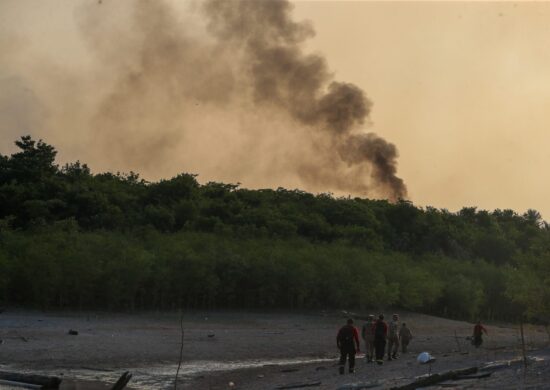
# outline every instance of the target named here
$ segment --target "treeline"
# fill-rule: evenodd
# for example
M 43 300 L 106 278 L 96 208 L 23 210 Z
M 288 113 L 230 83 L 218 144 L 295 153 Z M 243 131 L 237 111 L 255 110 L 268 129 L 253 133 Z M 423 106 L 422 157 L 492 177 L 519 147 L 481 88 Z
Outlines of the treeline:
M 87 166 L 78 162 L 60 167 L 55 164 L 56 151 L 52 146 L 23 136 L 16 144 L 20 150 L 10 156 L 0 156 L 0 299 L 5 304 L 30 306 L 126 309 L 219 308 L 277 308 L 374 307 L 395 306 L 455 317 L 516 318 L 524 314 L 541 318 L 548 316 L 550 297 L 550 230 L 537 211 L 531 210 L 521 215 L 509 210 L 486 211 L 467 207 L 456 213 L 430 208 L 418 208 L 406 200 L 393 204 L 386 201 L 355 198 L 335 198 L 329 194 L 314 195 L 298 190 L 246 190 L 232 184 L 212 183 L 200 185 L 193 174 L 184 174 L 154 183 L 143 181 L 135 174 L 92 174 Z

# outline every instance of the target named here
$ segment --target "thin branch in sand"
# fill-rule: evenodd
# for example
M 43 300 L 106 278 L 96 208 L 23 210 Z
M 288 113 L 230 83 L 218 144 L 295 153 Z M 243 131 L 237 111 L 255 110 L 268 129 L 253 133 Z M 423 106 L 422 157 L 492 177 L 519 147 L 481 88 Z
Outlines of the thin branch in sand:
M 178 365 L 174 384 L 174 390 L 177 390 L 177 385 L 179 372 L 181 367 L 183 354 L 184 331 L 183 322 L 183 310 L 181 311 L 180 322 L 181 338 L 180 349 Z

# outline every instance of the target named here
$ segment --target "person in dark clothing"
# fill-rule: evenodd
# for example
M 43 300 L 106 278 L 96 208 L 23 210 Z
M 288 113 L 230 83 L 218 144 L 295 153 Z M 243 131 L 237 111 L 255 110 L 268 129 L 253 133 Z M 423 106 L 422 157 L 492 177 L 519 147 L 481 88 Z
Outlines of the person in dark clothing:
M 413 338 L 412 333 L 408 327 L 407 328 L 406 323 L 403 323 L 401 328 L 399 332 L 399 336 L 402 348 L 402 353 L 407 353 L 407 349 L 409 344 L 412 339 Z
M 337 346 L 340 350 L 339 373 L 344 375 L 346 360 L 349 360 L 349 372 L 353 374 L 355 366 L 355 354 L 360 350 L 358 330 L 353 326 L 353 319 L 347 319 L 347 324 L 340 329 L 337 335 Z
M 483 326 L 479 320 L 474 327 L 473 334 L 473 345 L 477 348 L 481 346 L 483 342 L 482 336 L 483 332 L 486 334 L 488 334 L 487 330 Z
M 376 359 L 377 364 L 382 365 L 383 361 L 386 344 L 387 335 L 388 331 L 388 327 L 384 319 L 384 315 L 380 314 L 378 319 L 373 326 L 374 339 L 374 343 Z

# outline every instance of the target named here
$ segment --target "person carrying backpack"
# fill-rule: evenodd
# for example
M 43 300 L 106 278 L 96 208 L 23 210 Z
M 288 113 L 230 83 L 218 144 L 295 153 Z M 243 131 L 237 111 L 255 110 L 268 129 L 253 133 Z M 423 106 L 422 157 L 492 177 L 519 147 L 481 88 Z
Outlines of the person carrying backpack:
M 346 361 L 349 359 L 349 373 L 353 373 L 355 366 L 355 354 L 360 351 L 358 330 L 353 325 L 353 319 L 347 319 L 347 324 L 342 327 L 337 334 L 337 346 L 340 351 L 339 372 L 340 374 L 344 374 Z
M 384 320 L 384 315 L 380 314 L 378 319 L 373 326 L 374 339 L 374 343 L 376 359 L 377 364 L 382 365 L 383 361 L 386 344 L 387 335 L 388 331 L 388 326 Z

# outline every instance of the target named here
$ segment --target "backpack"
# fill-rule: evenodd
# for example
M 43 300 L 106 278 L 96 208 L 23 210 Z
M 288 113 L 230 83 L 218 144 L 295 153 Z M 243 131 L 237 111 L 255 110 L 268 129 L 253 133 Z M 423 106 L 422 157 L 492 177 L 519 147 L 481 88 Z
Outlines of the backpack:
M 375 331 L 375 337 L 380 339 L 381 338 L 385 338 L 385 327 L 383 321 L 378 321 L 376 322 Z
M 345 326 L 341 328 L 341 329 L 338 337 L 341 344 L 342 345 L 349 346 L 353 346 L 353 342 L 354 338 L 353 333 L 353 328 L 350 326 Z

